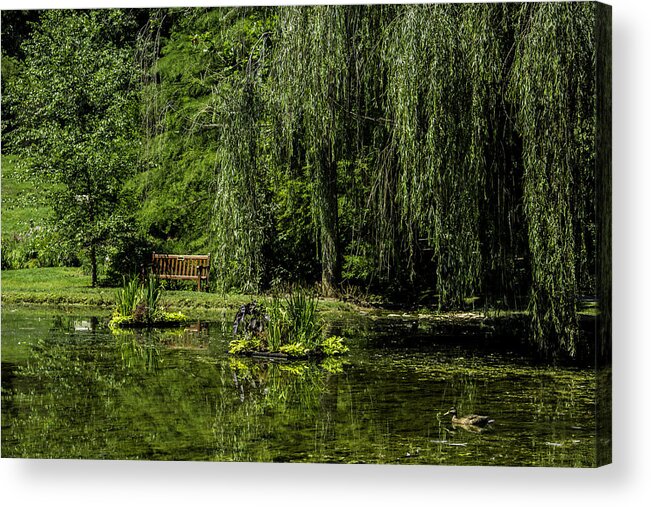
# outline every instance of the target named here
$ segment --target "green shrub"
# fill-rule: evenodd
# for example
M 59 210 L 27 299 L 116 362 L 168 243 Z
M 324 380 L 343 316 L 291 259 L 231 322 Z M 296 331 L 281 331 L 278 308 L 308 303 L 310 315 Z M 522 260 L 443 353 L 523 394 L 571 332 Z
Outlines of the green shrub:
M 280 347 L 280 352 L 287 355 L 291 357 L 305 357 L 309 355 L 311 351 L 303 343 L 291 342 L 293 343 L 288 343 Z
M 51 227 L 34 226 L 23 232 L 10 235 L 6 234 L 2 236 L 1 263 L 2 269 L 19 269 L 45 267 L 74 266 L 79 265 L 79 261 L 75 255 L 71 253 L 69 247 Z
M 123 273 L 139 273 L 154 249 L 153 245 L 134 231 L 135 226 L 126 223 L 120 228 L 124 232 L 120 232 L 113 242 L 102 249 L 103 265 L 103 272 L 101 284 L 105 286 L 113 286 L 118 285 L 123 277 Z
M 115 330 L 132 325 L 134 321 L 133 317 L 129 315 L 120 315 L 115 312 L 109 322 L 109 327 L 114 330 Z
M 169 324 L 178 323 L 180 324 L 188 321 L 188 319 L 183 313 L 179 312 L 172 312 L 160 311 L 157 315 L 155 321 L 157 323 L 162 323 Z
M 264 350 L 261 340 L 256 338 L 246 338 L 240 339 L 232 340 L 229 345 L 229 354 L 245 354 L 254 352 Z

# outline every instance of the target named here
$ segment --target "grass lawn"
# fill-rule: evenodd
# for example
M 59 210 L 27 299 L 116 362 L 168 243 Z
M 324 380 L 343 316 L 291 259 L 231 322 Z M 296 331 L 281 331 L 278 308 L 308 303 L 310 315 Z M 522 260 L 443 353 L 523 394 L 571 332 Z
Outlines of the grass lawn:
M 84 274 L 81 268 L 41 268 L 10 270 L 3 270 L 1 278 L 3 303 L 66 304 L 98 306 L 104 307 L 113 304 L 115 289 L 107 288 L 90 288 L 90 276 Z
M 2 286 L 3 292 L 8 291 L 14 291 L 27 290 L 30 292 L 46 292 L 69 291 L 77 293 L 96 293 L 97 289 L 90 288 L 90 276 L 85 275 L 80 268 L 62 267 L 60 268 L 42 268 L 11 270 L 6 270 L 2 272 Z
M 4 303 L 37 304 L 63 304 L 108 307 L 114 306 L 116 288 L 106 287 L 91 288 L 90 275 L 84 274 L 81 268 L 67 268 L 39 268 L 2 271 L 2 298 Z M 175 308 L 194 308 L 201 309 L 237 307 L 242 301 L 249 299 L 245 296 L 220 295 L 202 292 L 184 291 L 165 291 L 164 296 L 164 302 Z
M 79 305 L 112 308 L 115 302 L 115 288 L 107 287 L 90 288 L 90 275 L 84 274 L 81 268 L 32 268 L 34 269 L 5 270 L 1 271 L 2 304 L 36 304 Z M 234 311 L 242 305 L 254 299 L 263 300 L 263 296 L 243 294 L 220 294 L 187 290 L 164 291 L 162 299 L 164 305 L 168 305 L 171 310 L 180 310 L 195 315 L 215 312 Z M 351 311 L 352 305 L 336 300 L 325 300 L 320 303 L 320 308 L 323 312 L 338 311 Z

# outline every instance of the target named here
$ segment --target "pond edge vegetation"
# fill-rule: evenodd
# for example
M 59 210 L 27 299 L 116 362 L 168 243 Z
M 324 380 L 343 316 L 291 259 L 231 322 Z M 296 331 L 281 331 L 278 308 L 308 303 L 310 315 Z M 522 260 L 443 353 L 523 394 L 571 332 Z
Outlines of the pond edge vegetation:
M 266 355 L 272 357 L 304 358 L 333 356 L 345 354 L 349 350 L 342 337 L 334 335 L 327 337 L 324 323 L 317 313 L 319 301 L 315 295 L 302 288 L 293 288 L 285 297 L 278 296 L 268 300 L 262 305 L 252 301 L 242 306 L 236 314 L 233 324 L 233 339 L 229 345 L 229 353 L 237 355 Z
M 187 322 L 188 318 L 182 312 L 168 312 L 161 304 L 161 296 L 162 290 L 159 280 L 153 274 L 142 280 L 138 276 L 128 280 L 124 279 L 122 287 L 117 289 L 115 293 L 115 308 L 109 323 L 109 328 L 140 327 L 148 328 L 153 327 L 168 327 L 181 325 Z

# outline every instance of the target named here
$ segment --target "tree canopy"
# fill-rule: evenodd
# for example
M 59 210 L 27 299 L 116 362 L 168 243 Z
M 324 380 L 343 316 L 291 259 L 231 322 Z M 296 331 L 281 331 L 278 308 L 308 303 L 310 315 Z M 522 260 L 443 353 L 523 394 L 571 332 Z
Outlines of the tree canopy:
M 12 141 L 21 147 L 38 179 L 56 183 L 50 198 L 56 217 L 56 226 L 65 232 L 60 236 L 76 247 L 88 251 L 93 287 L 97 282 L 97 269 L 99 249 L 117 241 L 129 210 L 123 207 L 124 183 L 134 172 L 137 137 L 137 90 L 132 53 L 129 46 L 122 38 L 135 21 L 120 11 L 53 11 L 44 12 L 35 30 L 23 46 L 25 57 L 23 66 L 9 97 L 17 128 L 12 132 Z

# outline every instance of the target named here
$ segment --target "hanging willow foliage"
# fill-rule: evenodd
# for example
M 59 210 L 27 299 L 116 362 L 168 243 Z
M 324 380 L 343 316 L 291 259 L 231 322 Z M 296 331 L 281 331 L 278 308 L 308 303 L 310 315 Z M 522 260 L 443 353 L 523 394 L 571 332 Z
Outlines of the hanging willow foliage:
M 141 115 L 143 139 L 143 147 L 141 155 L 142 161 L 151 162 L 156 156 L 154 152 L 154 139 L 162 130 L 163 119 L 165 112 L 160 95 L 160 78 L 157 72 L 156 63 L 160 57 L 161 43 L 161 32 L 166 15 L 163 9 L 155 9 L 150 12 L 148 21 L 141 29 L 137 37 L 136 52 L 136 60 L 140 69 L 141 91 L 141 104 L 142 110 Z
M 431 266 L 430 276 L 443 305 L 456 305 L 472 294 L 516 295 L 529 283 L 534 340 L 543 348 L 559 347 L 573 354 L 577 337 L 576 296 L 581 292 L 594 292 L 595 215 L 594 217 L 594 8 L 589 4 L 502 5 L 411 5 L 386 8 L 290 8 L 283 11 L 275 64 L 286 144 L 302 153 L 314 179 L 313 208 L 318 218 L 325 274 L 339 254 L 336 239 L 337 208 L 336 167 L 343 160 L 367 160 L 359 180 L 367 182 L 370 197 L 357 227 L 359 244 L 372 241 L 376 270 L 397 274 L 407 271 L 412 279 L 422 274 L 423 261 Z
M 586 237 L 589 231 L 594 180 L 595 91 L 594 5 L 590 3 L 558 4 L 551 3 L 526 5 L 518 17 L 515 55 L 508 92 L 517 106 L 517 129 L 523 140 L 523 158 L 524 209 L 527 220 L 532 277 L 530 308 L 533 320 L 535 340 L 544 348 L 554 348 L 553 337 L 562 349 L 574 354 L 578 330 L 576 307 L 582 268 L 581 260 L 586 258 Z
M 412 5 L 405 8 L 385 36 L 384 64 L 387 70 L 387 91 L 386 112 L 392 123 L 390 143 L 396 154 L 396 177 L 390 176 L 378 186 L 382 188 L 396 184 L 394 193 L 399 213 L 398 217 L 409 259 L 413 262 L 422 246 L 431 247 L 435 272 L 433 278 L 439 293 L 441 304 L 458 303 L 481 288 L 482 262 L 480 215 L 483 206 L 489 149 L 493 147 L 496 100 L 503 57 L 496 30 L 500 7 L 477 5 Z
M 264 268 L 264 257 L 263 250 L 267 243 L 269 219 L 266 215 L 265 176 L 259 161 L 258 141 L 259 137 L 259 116 L 260 106 L 251 83 L 241 89 L 233 89 L 230 97 L 225 98 L 225 110 L 229 112 L 221 119 L 226 127 L 221 130 L 216 161 L 217 168 L 215 186 L 216 192 L 213 210 L 213 249 L 215 253 L 217 274 L 221 283 L 226 287 L 237 287 L 246 291 L 259 290 Z
M 318 237 L 322 267 L 322 285 L 325 293 L 331 293 L 340 276 L 341 256 L 338 234 L 338 209 L 337 164 L 342 158 L 345 128 L 345 120 L 342 116 L 342 111 L 349 102 L 349 53 L 351 46 L 348 34 L 348 13 L 352 12 L 350 8 L 335 6 L 320 6 L 311 8 L 292 7 L 280 9 L 279 38 L 273 67 L 274 79 L 274 97 L 282 133 L 281 139 L 290 158 L 301 160 L 310 168 L 311 181 L 312 209 L 319 228 Z M 301 135 L 297 144 L 297 133 Z
M 503 288 L 513 269 L 514 248 L 513 215 L 517 190 L 513 172 L 511 134 L 501 98 L 502 77 L 508 38 L 504 5 L 407 6 L 386 34 L 385 63 L 388 69 L 387 88 L 387 114 L 392 120 L 392 146 L 397 152 L 397 185 L 393 192 L 398 201 L 398 220 L 406 238 L 407 258 L 413 262 L 420 250 L 431 248 L 435 272 L 432 278 L 438 289 L 441 303 L 457 304 L 466 296 L 485 290 L 486 274 L 495 271 Z M 392 185 L 390 177 L 379 188 Z
M 478 295 L 512 308 L 527 295 L 534 340 L 543 349 L 575 352 L 578 332 L 577 296 L 596 292 L 596 228 L 607 228 L 606 220 L 595 216 L 595 9 L 591 3 L 489 4 L 283 7 L 265 10 L 263 27 L 257 29 L 258 11 L 225 10 L 219 26 L 239 28 L 213 40 L 209 50 L 216 53 L 210 102 L 195 116 L 198 128 L 213 128 L 216 153 L 212 241 L 219 277 L 226 285 L 258 289 L 277 261 L 269 252 L 270 236 L 291 226 L 293 201 L 301 211 L 309 204 L 312 219 L 296 218 L 297 238 L 312 234 L 317 248 L 312 265 L 320 261 L 324 292 L 333 292 L 339 280 L 343 256 L 360 260 L 364 278 L 438 293 L 440 306 L 459 307 L 467 297 Z
M 263 33 L 248 33 L 250 44 L 241 44 L 239 59 L 240 65 L 236 72 L 222 79 L 218 86 L 214 86 L 210 104 L 202 112 L 208 124 L 217 126 L 218 146 L 216 159 L 215 196 L 212 217 L 212 240 L 216 261 L 217 276 L 224 288 L 235 287 L 247 291 L 260 291 L 266 268 L 266 250 L 270 240 L 271 218 L 269 214 L 268 173 L 264 163 L 263 134 L 265 127 L 265 103 L 262 97 L 263 81 L 269 34 L 265 29 L 264 22 L 259 22 L 257 30 Z M 232 18 L 234 10 L 227 10 L 224 15 L 224 20 Z M 267 12 L 263 11 L 260 15 L 263 21 L 267 19 Z

